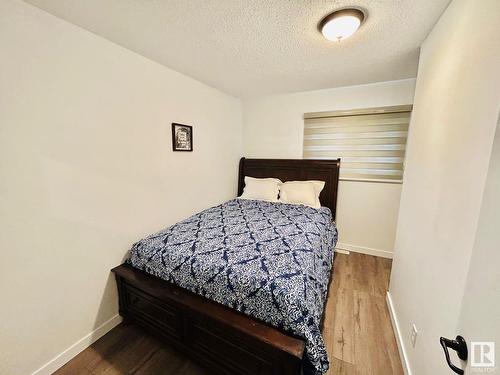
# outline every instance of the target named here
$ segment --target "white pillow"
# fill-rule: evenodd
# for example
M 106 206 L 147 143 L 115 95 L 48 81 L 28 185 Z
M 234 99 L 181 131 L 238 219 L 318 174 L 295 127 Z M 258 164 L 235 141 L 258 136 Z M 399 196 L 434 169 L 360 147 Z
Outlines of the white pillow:
M 314 186 L 316 198 L 316 206 L 318 206 L 317 208 L 321 207 L 320 201 L 319 198 L 320 194 L 323 189 L 325 185 L 325 183 L 324 181 L 314 180 L 305 181 L 312 183 Z
M 321 207 L 319 196 L 326 182 L 318 181 L 313 180 L 309 181 L 291 181 L 283 183 L 280 188 L 280 195 L 279 202 L 293 204 L 301 204 L 318 209 Z
M 282 182 L 278 179 L 272 178 L 256 178 L 245 176 L 244 180 L 245 184 L 244 190 L 242 194 L 239 198 L 244 199 L 257 200 L 261 200 L 273 202 L 277 202 L 278 200 L 279 189 Z

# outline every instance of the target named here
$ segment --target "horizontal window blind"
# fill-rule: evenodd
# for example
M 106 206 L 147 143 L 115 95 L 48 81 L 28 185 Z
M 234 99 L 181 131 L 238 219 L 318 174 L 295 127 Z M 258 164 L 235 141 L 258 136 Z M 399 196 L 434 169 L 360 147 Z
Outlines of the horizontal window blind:
M 341 159 L 340 178 L 346 179 L 367 180 L 402 181 L 403 176 L 404 160 L 411 110 L 411 106 L 378 108 L 363 110 L 305 114 L 303 156 L 307 159 Z

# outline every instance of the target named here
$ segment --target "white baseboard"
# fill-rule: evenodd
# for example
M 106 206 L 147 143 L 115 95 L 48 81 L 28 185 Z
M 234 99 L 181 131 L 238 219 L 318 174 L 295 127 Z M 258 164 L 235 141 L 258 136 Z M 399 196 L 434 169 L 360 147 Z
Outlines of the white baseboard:
M 398 347 L 398 349 L 402 364 L 405 375 L 412 375 L 411 369 L 408 360 L 399 324 L 390 293 L 389 294 L 389 290 L 386 295 L 386 300 L 390 316 L 393 329 Z
M 61 353 L 56 356 L 37 370 L 32 373 L 32 375 L 50 375 L 61 367 L 108 332 L 119 324 L 123 319 L 117 314 L 102 324 L 94 330 L 79 340 Z
M 348 244 L 338 242 L 336 246 L 336 249 L 350 252 L 354 252 L 359 253 L 392 259 L 393 257 L 393 252 L 391 251 L 384 250 L 366 247 Z
M 340 250 L 337 246 L 335 249 L 335 252 L 348 255 L 350 254 L 350 251 L 341 249 Z

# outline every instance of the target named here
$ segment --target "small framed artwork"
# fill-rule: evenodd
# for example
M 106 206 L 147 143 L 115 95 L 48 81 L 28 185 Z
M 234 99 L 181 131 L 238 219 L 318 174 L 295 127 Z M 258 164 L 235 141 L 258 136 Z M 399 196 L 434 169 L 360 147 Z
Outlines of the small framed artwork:
M 193 151 L 193 139 L 192 126 L 176 123 L 172 123 L 172 141 L 173 151 Z

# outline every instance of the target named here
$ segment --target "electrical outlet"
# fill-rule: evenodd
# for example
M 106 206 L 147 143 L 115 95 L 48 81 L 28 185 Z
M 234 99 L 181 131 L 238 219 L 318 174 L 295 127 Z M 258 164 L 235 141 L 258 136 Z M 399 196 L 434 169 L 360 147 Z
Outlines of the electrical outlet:
M 410 338 L 413 349 L 414 347 L 415 349 L 417 337 L 418 333 L 418 331 L 415 324 L 412 324 Z

